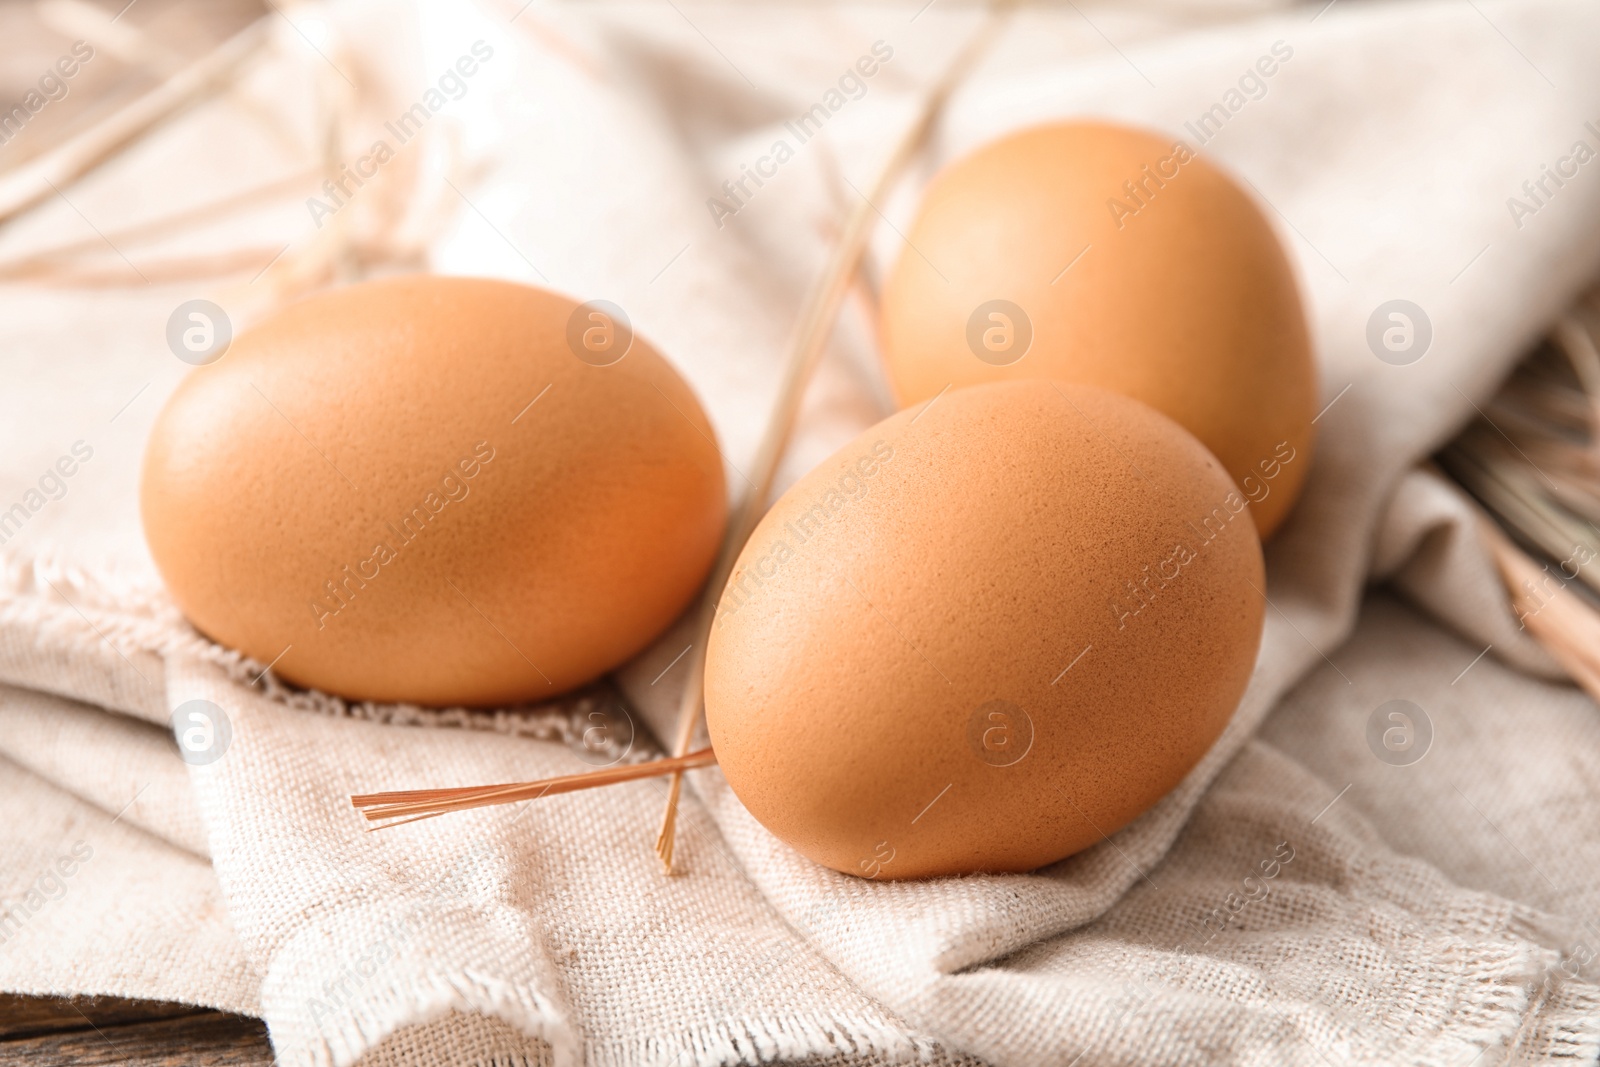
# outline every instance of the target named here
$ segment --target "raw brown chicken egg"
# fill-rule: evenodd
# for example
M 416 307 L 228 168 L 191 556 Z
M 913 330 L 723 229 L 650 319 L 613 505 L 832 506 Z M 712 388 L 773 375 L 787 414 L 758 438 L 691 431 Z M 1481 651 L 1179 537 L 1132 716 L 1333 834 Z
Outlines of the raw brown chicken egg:
M 1034 128 L 994 142 L 945 168 L 931 184 L 883 295 L 879 333 L 888 371 L 902 405 L 914 404 L 953 384 L 1045 377 L 1107 388 L 1144 401 L 1183 425 L 1216 454 L 1249 501 L 1258 530 L 1266 538 L 1282 523 L 1308 472 L 1317 387 L 1310 343 L 1295 275 L 1267 219 L 1250 195 L 1193 149 L 1152 134 L 1109 124 L 1078 122 Z
M 712 428 L 688 386 L 648 344 L 611 312 L 539 289 L 495 281 L 415 276 L 348 287 L 292 305 L 236 340 L 218 362 L 197 369 L 181 384 L 157 420 L 144 461 L 141 514 L 152 554 L 177 604 L 200 631 L 267 664 L 287 680 L 352 698 L 440 705 L 496 705 L 551 696 L 584 683 L 636 654 L 680 613 L 705 578 L 719 543 L 726 508 L 723 470 Z
M 1125 825 L 1174 787 L 1209 748 L 1231 716 L 1253 668 L 1263 622 L 1263 563 L 1247 504 L 1213 455 L 1177 424 L 1138 401 L 1090 387 L 1027 380 L 960 389 L 876 425 L 808 474 L 782 496 L 748 541 L 720 601 L 708 650 L 705 697 L 709 731 L 729 785 L 758 821 L 805 856 L 837 870 L 871 878 L 908 878 L 969 872 L 1029 870 L 1073 854 Z

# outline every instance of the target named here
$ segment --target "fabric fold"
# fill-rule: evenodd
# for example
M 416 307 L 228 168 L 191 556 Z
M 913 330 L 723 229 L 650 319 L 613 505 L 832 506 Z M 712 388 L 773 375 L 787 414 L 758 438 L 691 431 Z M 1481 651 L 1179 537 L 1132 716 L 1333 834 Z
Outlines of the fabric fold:
M 155 408 L 133 407 L 68 496 L 0 553 L 0 809 L 8 866 L 0 886 L 0 989 L 175 998 L 263 1016 L 285 1064 L 753 1064 L 783 1060 L 864 1064 L 1468 1063 L 1478 1056 L 1563 1062 L 1599 1056 L 1600 838 L 1594 820 L 1600 720 L 1509 616 L 1459 493 L 1416 465 L 1456 431 L 1600 264 L 1600 180 L 1585 171 L 1526 216 L 1506 201 L 1600 117 L 1600 12 L 1578 0 L 1427 2 L 1196 16 L 1148 9 L 1028 10 L 954 99 L 915 174 L 881 206 L 885 225 L 806 403 L 784 483 L 888 412 L 872 339 L 874 288 L 902 247 L 919 188 L 942 162 L 1019 125 L 1079 115 L 1127 121 L 1180 137 L 1275 42 L 1294 52 L 1271 82 L 1198 147 L 1254 189 L 1290 251 L 1308 298 L 1325 404 L 1305 497 L 1268 551 L 1267 631 L 1246 698 L 1211 754 L 1155 809 L 1093 848 L 1036 873 L 897 884 L 859 880 L 809 865 L 749 817 L 716 769 L 693 772 L 680 817 L 679 876 L 664 878 L 650 850 L 666 787 L 653 780 L 367 832 L 350 793 L 530 780 L 594 766 L 570 740 L 595 691 L 546 706 L 481 712 L 361 705 L 298 690 L 192 630 L 162 591 L 139 542 L 133 449 Z M 735 487 L 759 436 L 789 327 L 854 195 L 977 13 L 911 5 L 829 13 L 738 11 L 711 5 L 483 5 L 466 13 L 423 0 L 418 48 L 368 56 L 386 96 L 406 97 L 413 61 L 432 71 L 482 35 L 497 57 L 452 113 L 475 148 L 454 182 L 470 201 L 431 252 L 436 269 L 497 275 L 618 301 L 706 400 Z M 152 402 L 178 378 L 159 336 L 171 291 L 125 294 L 0 292 L 0 333 L 11 347 L 43 354 L 52 319 L 81 319 L 73 364 L 131 379 L 98 422 L 146 381 Z M 305 99 L 262 95 L 273 71 L 301 87 L 314 56 L 276 54 L 235 97 L 217 98 L 162 131 L 167 150 L 112 161 L 84 190 L 90 211 L 109 210 L 119 181 L 157 185 L 200 158 L 240 180 L 260 108 L 300 131 Z M 895 50 L 874 82 L 731 218 L 714 218 L 704 200 L 878 39 Z M 672 721 L 687 639 L 681 625 L 618 675 L 641 759 Z M 18 430 L 51 441 L 84 401 L 60 384 L 54 349 L 17 369 L 19 392 L 36 398 Z M 1404 367 L 1381 361 L 1366 340 L 1370 316 L 1401 296 L 1431 317 L 1433 346 Z M 346 30 L 382 20 L 363 4 L 334 4 Z M 81 546 L 115 542 L 119 563 L 94 566 Z M 0 472 L 23 483 L 34 460 L 0 455 Z M 123 336 L 161 371 L 121 366 Z M 285 234 L 321 242 L 293 203 Z M 279 162 L 314 165 L 310 139 Z M 247 152 L 216 154 L 220 129 Z M 78 550 L 45 547 L 52 529 Z M 1386 747 L 1394 727 L 1417 744 Z

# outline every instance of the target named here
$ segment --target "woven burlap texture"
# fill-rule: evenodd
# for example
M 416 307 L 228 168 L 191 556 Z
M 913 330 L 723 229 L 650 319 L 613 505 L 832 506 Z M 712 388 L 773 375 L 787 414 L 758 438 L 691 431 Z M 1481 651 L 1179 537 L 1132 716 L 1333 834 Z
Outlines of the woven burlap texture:
M 1511 618 L 1461 496 L 1416 465 L 1453 433 L 1600 266 L 1600 173 L 1590 165 L 1521 219 L 1506 201 L 1600 122 L 1600 11 L 1578 0 L 1304 6 L 1263 13 L 1194 5 L 1027 11 L 953 100 L 918 171 L 881 207 L 887 220 L 806 404 L 785 483 L 888 411 L 867 317 L 871 290 L 901 250 L 918 191 L 937 165 L 1006 130 L 1055 117 L 1091 114 L 1185 134 L 1278 41 L 1293 53 L 1202 150 L 1252 184 L 1284 239 L 1308 296 L 1324 401 L 1312 476 L 1294 517 L 1268 549 L 1267 627 L 1252 684 L 1225 736 L 1185 783 L 1138 822 L 1084 853 L 1034 874 L 897 884 L 857 880 L 809 865 L 753 822 L 713 769 L 693 774 L 680 819 L 680 876 L 663 878 L 650 848 L 664 786 L 651 781 L 364 834 L 347 796 L 374 789 L 531 779 L 585 768 L 567 743 L 579 704 L 478 715 L 364 707 L 291 690 L 188 629 L 163 595 L 137 534 L 137 462 L 144 433 L 183 370 L 164 348 L 164 319 L 195 287 L 0 290 L 8 379 L 3 485 L 22 487 L 80 436 L 97 449 L 77 481 L 0 551 L 0 842 L 0 989 L 170 998 L 260 1015 L 284 1064 L 694 1063 L 1295 1064 L 1593 1062 L 1599 1054 L 1600 719 Z M 456 10 L 335 4 L 362 72 L 412 95 L 481 37 L 496 55 L 449 114 L 459 213 L 430 253 L 436 270 L 499 275 L 617 300 L 705 399 L 732 470 L 749 463 L 793 319 L 843 217 L 927 84 L 981 16 L 971 9 L 770 10 L 698 5 L 494 5 Z M 42 209 L 6 241 L 121 219 L 315 161 L 308 73 L 323 61 L 288 32 L 250 75 Z M 879 39 L 895 56 L 801 153 L 720 227 L 704 203 Z M 675 701 L 682 626 L 618 676 L 642 723 L 664 736 Z M 1402 297 L 1427 309 L 1434 341 L 1420 362 L 1392 367 L 1369 349 L 1366 323 L 1378 304 Z M 221 760 L 186 768 L 167 730 L 171 708 L 197 698 L 225 708 L 234 734 Z M 1410 767 L 1382 761 L 1365 740 L 1375 708 L 1410 699 L 1432 722 L 1432 751 Z M 321 240 L 302 203 L 233 224 L 241 243 Z

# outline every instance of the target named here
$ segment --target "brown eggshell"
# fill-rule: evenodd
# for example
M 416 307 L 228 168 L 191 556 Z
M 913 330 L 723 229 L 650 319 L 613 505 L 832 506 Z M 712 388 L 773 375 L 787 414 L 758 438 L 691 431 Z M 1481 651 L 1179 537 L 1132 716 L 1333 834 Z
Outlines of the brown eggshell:
M 1124 826 L 1179 783 L 1229 721 L 1253 667 L 1263 620 L 1263 563 L 1246 504 L 1214 457 L 1180 426 L 1141 403 L 1094 388 L 1025 380 L 960 389 L 880 423 L 813 470 L 782 496 L 748 541 L 719 605 L 706 667 L 706 716 L 720 764 L 734 792 L 761 824 L 809 858 L 840 871 L 879 879 L 1029 869 L 1064 858 Z
M 1096 122 L 1037 127 L 996 141 L 945 168 L 932 183 L 883 294 L 879 334 L 889 374 L 902 405 L 920 402 L 950 385 L 1044 377 L 1100 386 L 1139 399 L 1177 420 L 1210 448 L 1241 487 L 1263 538 L 1282 523 L 1308 472 L 1316 394 L 1315 370 L 1305 318 L 1293 271 L 1262 209 L 1233 180 L 1193 150 L 1141 131 Z
M 710 570 L 725 517 L 724 473 L 711 426 L 688 386 L 642 338 L 634 336 L 621 359 L 602 366 L 567 343 L 577 302 L 543 290 L 495 281 L 413 275 L 340 289 L 291 306 L 236 340 L 219 361 L 190 373 L 158 418 L 145 454 L 141 509 L 150 550 L 175 600 L 199 630 L 262 661 L 287 680 L 352 698 L 440 705 L 496 705 L 551 696 L 588 681 L 636 653 L 680 613 Z M 622 327 L 609 340 L 628 343 Z

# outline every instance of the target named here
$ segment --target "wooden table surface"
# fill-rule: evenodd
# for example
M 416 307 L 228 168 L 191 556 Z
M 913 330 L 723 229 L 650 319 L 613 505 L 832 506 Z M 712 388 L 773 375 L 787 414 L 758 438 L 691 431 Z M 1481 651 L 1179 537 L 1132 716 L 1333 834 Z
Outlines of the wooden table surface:
M 0 993 L 0 1067 L 65 1067 L 77 1065 L 116 1067 L 267 1067 L 275 1062 L 263 1023 L 259 1020 L 185 1005 L 104 997 L 63 999 L 24 997 Z

